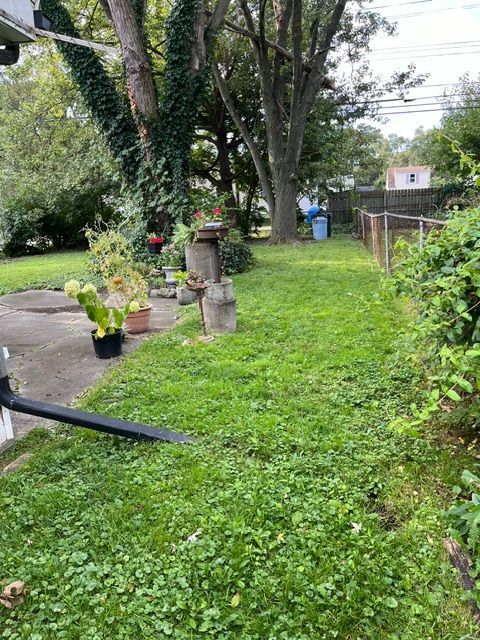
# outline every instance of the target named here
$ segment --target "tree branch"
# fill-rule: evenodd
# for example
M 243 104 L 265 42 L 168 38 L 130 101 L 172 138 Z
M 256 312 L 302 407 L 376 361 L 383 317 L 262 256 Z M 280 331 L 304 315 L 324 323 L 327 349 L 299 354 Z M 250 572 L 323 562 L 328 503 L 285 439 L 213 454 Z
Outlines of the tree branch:
M 213 60 L 212 65 L 212 70 L 214 78 L 223 100 L 235 125 L 238 129 L 245 143 L 249 150 L 256 168 L 261 184 L 263 195 L 267 203 L 270 215 L 273 221 L 275 210 L 275 200 L 269 177 L 259 148 L 247 128 L 233 102 L 231 95 L 218 67 L 217 63 Z
M 240 5 L 242 12 L 244 16 L 247 27 L 251 32 L 255 33 L 255 28 L 253 18 L 247 3 L 246 0 L 240 0 Z
M 214 10 L 210 17 L 207 27 L 206 31 L 207 35 L 206 39 L 207 41 L 207 49 L 210 42 L 216 33 L 218 29 L 224 20 L 226 14 L 228 10 L 231 0 L 218 0 Z
M 225 26 L 231 31 L 244 35 L 249 38 L 256 43 L 260 43 L 260 39 L 259 35 L 254 32 L 237 25 L 226 18 L 224 21 Z M 293 62 L 293 56 L 292 52 L 280 45 L 267 39 L 266 38 L 265 42 L 268 47 L 274 50 L 286 59 Z M 304 66 L 306 70 L 311 70 L 311 65 L 305 64 Z
M 156 47 L 149 43 L 146 44 L 146 49 L 151 52 L 160 57 L 163 59 L 166 59 L 166 55 Z
M 213 177 L 213 176 L 209 170 L 205 169 L 197 168 L 195 171 L 196 174 L 201 177 L 208 180 L 211 184 L 218 188 L 221 186 L 221 181 Z

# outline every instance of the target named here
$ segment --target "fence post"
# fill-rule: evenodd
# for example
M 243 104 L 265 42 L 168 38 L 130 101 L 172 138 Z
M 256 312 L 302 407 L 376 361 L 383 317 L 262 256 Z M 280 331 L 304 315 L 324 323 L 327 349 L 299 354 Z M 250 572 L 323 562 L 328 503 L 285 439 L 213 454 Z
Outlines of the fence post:
M 385 243 L 385 251 L 386 259 L 385 257 L 386 264 L 385 262 L 386 270 L 387 274 L 390 275 L 391 270 L 390 265 L 389 246 L 388 227 L 388 213 L 386 212 L 385 211 L 384 218 Z
M 420 218 L 419 222 L 420 236 L 419 241 L 419 245 L 420 249 L 423 249 L 424 245 L 424 223 L 422 219 Z
M 380 228 L 380 216 L 371 217 L 372 242 L 373 252 L 376 260 L 379 265 L 381 265 L 382 261 L 380 243 L 380 237 L 381 233 Z

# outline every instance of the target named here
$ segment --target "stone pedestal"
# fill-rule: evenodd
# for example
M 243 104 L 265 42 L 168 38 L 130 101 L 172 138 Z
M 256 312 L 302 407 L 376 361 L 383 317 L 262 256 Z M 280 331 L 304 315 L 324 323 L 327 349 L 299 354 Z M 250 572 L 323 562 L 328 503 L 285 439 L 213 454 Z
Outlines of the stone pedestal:
M 196 300 L 196 296 L 194 292 L 184 287 L 177 287 L 176 292 L 179 305 L 183 306 L 193 304 Z
M 234 297 L 233 284 L 231 279 L 224 278 L 219 284 L 209 280 L 209 286 L 205 292 L 205 297 L 203 301 L 206 329 L 214 333 L 227 333 L 236 331 L 236 301 Z
M 213 279 L 214 275 L 214 262 L 217 258 L 216 249 L 213 243 L 196 242 L 185 247 L 186 265 L 188 271 L 193 271 L 207 280 Z

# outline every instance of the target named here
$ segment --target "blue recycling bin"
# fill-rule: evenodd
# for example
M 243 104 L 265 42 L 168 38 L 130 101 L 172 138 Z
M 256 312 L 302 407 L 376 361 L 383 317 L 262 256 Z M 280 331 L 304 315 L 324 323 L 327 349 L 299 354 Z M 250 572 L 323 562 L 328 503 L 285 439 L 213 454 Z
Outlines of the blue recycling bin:
M 314 240 L 326 240 L 328 236 L 328 222 L 326 217 L 319 216 L 312 220 L 312 226 L 313 236 Z

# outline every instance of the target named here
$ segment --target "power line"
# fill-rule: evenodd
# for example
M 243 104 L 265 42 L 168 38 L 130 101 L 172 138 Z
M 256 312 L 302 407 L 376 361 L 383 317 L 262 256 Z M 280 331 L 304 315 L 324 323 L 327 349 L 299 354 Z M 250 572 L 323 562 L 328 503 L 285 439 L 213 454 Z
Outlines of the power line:
M 406 50 L 413 50 L 445 48 L 448 47 L 458 48 L 465 45 L 468 46 L 475 46 L 480 44 L 480 40 L 474 40 L 470 41 L 447 42 L 439 43 L 435 43 L 420 45 L 416 45 L 414 44 L 394 47 L 376 48 L 372 49 L 370 53 L 385 52 L 396 51 L 400 52 Z
M 388 16 L 384 16 L 385 18 L 390 19 L 399 19 L 415 17 L 428 14 L 441 12 L 448 11 L 463 9 L 472 9 L 479 8 L 480 4 L 472 4 L 470 5 L 461 5 L 457 7 L 453 7 L 438 9 L 430 11 L 416 12 L 416 13 Z
M 404 114 L 413 113 L 411 114 L 419 113 L 423 113 L 452 111 L 470 109 L 475 109 L 480 110 L 480 107 L 475 107 L 463 106 L 461 107 L 455 107 L 443 108 L 431 109 L 417 110 L 405 111 L 383 112 L 379 115 L 383 116 L 388 115 Z
M 480 42 L 475 45 L 469 45 L 466 47 L 459 46 L 453 47 L 438 47 L 427 49 L 415 49 L 398 51 L 394 50 L 388 53 L 385 50 L 379 53 L 371 52 L 366 55 L 372 55 L 374 60 L 382 60 L 378 56 L 382 56 L 390 55 L 395 56 L 395 59 L 407 59 L 407 57 L 414 56 L 419 58 L 424 57 L 429 57 L 443 54 L 446 55 L 466 55 L 470 53 L 476 53 L 480 46 Z
M 480 85 L 480 81 L 469 81 L 468 83 L 458 82 L 452 83 L 430 84 L 424 84 L 414 88 L 416 89 L 431 88 L 441 87 L 462 86 L 466 86 L 466 88 L 474 88 L 478 85 Z
M 459 52 L 435 53 L 426 54 L 422 55 L 415 55 L 416 59 L 420 58 L 443 57 L 447 56 L 468 55 L 480 53 L 480 49 L 475 49 L 475 50 Z M 378 62 L 389 61 L 406 60 L 411 60 L 411 56 L 405 56 L 401 57 L 397 56 L 392 58 L 380 58 L 375 61 Z
M 421 103 L 413 105 L 408 104 L 406 105 L 392 105 L 380 106 L 379 109 L 387 109 L 391 108 L 400 109 L 407 109 L 412 107 L 435 106 L 439 106 L 439 102 L 428 102 L 424 103 Z M 463 108 L 463 104 L 457 102 L 443 108 L 446 110 L 450 108 Z M 475 108 L 480 109 L 480 104 L 476 105 L 471 105 L 470 108 Z
M 380 99 L 376 100 L 366 101 L 358 103 L 351 103 L 347 102 L 341 103 L 337 103 L 341 106 L 345 105 L 356 106 L 362 106 L 372 104 L 377 104 L 387 102 L 403 102 L 407 104 L 403 105 L 387 105 L 383 108 L 394 108 L 406 106 L 417 106 L 408 104 L 418 100 L 437 99 L 444 99 L 446 100 L 454 98 L 460 98 L 464 97 L 468 98 L 470 94 L 460 93 L 459 94 L 449 95 L 441 94 L 425 96 L 407 97 L 403 98 L 401 97 Z
M 412 1 L 399 3 L 376 6 L 374 6 L 370 7 L 367 11 L 375 10 L 383 8 L 395 7 L 400 6 L 416 4 L 428 2 L 430 2 L 433 0 L 410 0 Z

